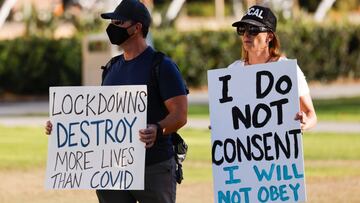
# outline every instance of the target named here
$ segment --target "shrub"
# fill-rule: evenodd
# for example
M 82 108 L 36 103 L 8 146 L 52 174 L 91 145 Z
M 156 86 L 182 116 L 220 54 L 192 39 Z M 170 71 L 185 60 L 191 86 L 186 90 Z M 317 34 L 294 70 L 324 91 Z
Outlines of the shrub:
M 28 94 L 32 93 L 47 94 L 49 86 L 81 85 L 81 42 L 79 38 L 55 40 L 51 39 L 34 37 L 27 37 L 9 41 L 0 41 L 0 92 L 5 91 Z M 308 81 L 314 80 L 326 82 L 342 78 L 360 79 L 360 26 L 346 25 L 319 25 L 311 23 L 303 23 L 295 22 L 291 24 L 281 24 L 277 31 L 282 45 L 282 49 L 288 58 L 297 58 L 299 65 L 307 77 Z M 215 32 L 211 31 L 181 32 L 170 29 L 153 30 L 154 44 L 157 49 L 166 53 L 176 62 L 189 86 L 197 86 L 206 85 L 206 74 L 208 69 L 224 68 L 241 57 L 241 42 L 234 29 Z
M 81 56 L 80 41 L 77 39 L 66 39 L 56 40 L 31 37 L 27 38 L 20 38 L 10 41 L 0 41 L 0 91 L 8 91 L 16 93 L 44 93 L 48 92 L 48 87 L 58 85 L 64 86 L 67 85 L 79 85 L 81 81 Z

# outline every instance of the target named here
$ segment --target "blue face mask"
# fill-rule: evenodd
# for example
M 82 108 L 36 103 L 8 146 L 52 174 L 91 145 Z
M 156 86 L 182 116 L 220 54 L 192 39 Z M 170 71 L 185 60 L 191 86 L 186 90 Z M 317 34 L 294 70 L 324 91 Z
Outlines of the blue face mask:
M 111 23 L 110 23 L 107 28 L 106 31 L 110 40 L 111 43 L 115 45 L 120 45 L 126 41 L 126 40 L 130 38 L 131 35 L 128 34 L 127 29 L 131 27 L 133 24 L 125 28 L 117 26 Z

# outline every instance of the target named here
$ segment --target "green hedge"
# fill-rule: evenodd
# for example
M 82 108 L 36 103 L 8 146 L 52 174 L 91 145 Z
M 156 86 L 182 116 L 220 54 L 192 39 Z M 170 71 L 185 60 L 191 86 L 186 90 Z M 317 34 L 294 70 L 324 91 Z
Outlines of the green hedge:
M 323 82 L 328 82 L 341 78 L 360 79 L 360 26 L 320 26 L 309 23 L 305 24 L 298 23 L 293 25 L 283 25 L 279 27 L 277 32 L 279 36 L 284 54 L 289 58 L 294 58 L 298 59 L 298 63 L 305 74 L 308 80 L 317 80 Z M 187 82 L 193 86 L 202 85 L 206 84 L 206 70 L 222 67 L 225 67 L 241 57 L 241 44 L 239 36 L 235 35 L 235 30 L 231 30 L 216 32 L 205 31 L 180 33 L 168 30 L 154 33 L 155 39 L 155 47 L 171 56 L 178 64 Z
M 49 86 L 64 85 L 81 85 L 81 40 L 77 38 L 56 40 L 37 38 L 23 38 L 10 41 L 0 41 L 0 94 L 5 91 L 17 93 L 34 93 L 47 94 Z M 330 81 L 340 78 L 360 79 L 360 26 L 341 25 L 343 26 L 320 26 L 309 23 L 296 23 L 289 25 L 280 24 L 278 31 L 284 52 L 288 58 L 297 58 L 300 66 L 309 80 Z M 189 86 L 206 85 L 206 70 L 211 69 L 225 67 L 241 57 L 241 42 L 234 30 L 216 31 L 180 32 L 173 30 L 153 30 L 155 47 L 172 57 L 179 66 Z
M 77 39 L 68 39 L 56 40 L 30 37 L 28 38 L 20 38 L 9 41 L 0 41 L 0 93 L 6 91 L 15 93 L 38 94 L 43 94 L 48 92 L 49 86 L 64 85 L 79 85 L 81 82 L 81 50 L 80 41 Z

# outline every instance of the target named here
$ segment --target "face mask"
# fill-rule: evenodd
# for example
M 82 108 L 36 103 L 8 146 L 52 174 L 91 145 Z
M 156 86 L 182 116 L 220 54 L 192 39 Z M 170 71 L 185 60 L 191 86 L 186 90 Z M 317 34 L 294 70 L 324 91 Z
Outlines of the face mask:
M 117 26 L 111 23 L 110 23 L 107 28 L 106 31 L 110 40 L 111 43 L 115 45 L 120 45 L 128 39 L 130 38 L 130 36 L 127 31 L 128 28 L 132 26 L 131 24 L 130 26 L 125 28 Z

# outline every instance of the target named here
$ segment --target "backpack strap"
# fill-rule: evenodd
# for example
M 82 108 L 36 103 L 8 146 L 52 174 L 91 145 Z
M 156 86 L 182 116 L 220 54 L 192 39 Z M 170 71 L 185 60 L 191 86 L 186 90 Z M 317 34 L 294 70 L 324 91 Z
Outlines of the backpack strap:
M 160 73 L 159 69 L 160 65 L 163 60 L 165 56 L 165 54 L 159 51 L 156 51 L 154 56 L 153 59 L 151 74 L 152 74 L 151 84 L 155 86 L 159 91 L 159 95 L 160 93 L 159 85 L 160 77 Z M 189 94 L 189 90 L 185 82 L 186 81 L 183 81 L 185 85 L 186 94 Z M 179 68 L 176 66 L 179 72 L 180 72 Z
M 103 85 L 104 80 L 109 70 L 114 63 L 119 59 L 121 55 L 118 55 L 112 58 L 107 62 L 105 66 L 101 66 L 102 72 L 102 76 L 101 85 Z
M 151 69 L 151 79 L 150 84 L 151 84 L 157 88 L 159 95 L 161 95 L 160 92 L 159 84 L 160 78 L 160 65 L 163 60 L 165 56 L 165 54 L 159 51 L 156 51 L 154 55 L 152 64 Z

